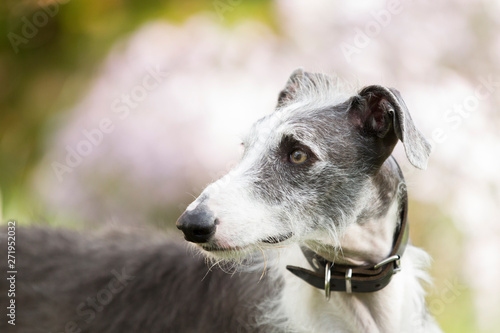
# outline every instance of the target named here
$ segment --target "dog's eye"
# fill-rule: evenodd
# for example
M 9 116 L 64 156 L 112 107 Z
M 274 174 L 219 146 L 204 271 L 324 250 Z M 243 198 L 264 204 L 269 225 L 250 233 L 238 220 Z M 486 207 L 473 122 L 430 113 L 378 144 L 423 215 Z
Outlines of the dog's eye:
M 302 150 L 298 149 L 295 149 L 289 156 L 289 160 L 292 164 L 296 164 L 296 165 L 304 163 L 308 158 L 308 154 Z

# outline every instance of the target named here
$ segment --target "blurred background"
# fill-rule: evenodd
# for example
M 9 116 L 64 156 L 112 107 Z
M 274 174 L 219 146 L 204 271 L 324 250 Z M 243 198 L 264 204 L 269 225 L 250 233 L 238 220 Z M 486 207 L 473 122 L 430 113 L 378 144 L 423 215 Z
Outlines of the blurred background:
M 2 223 L 15 218 L 20 225 L 41 224 L 78 229 L 116 225 L 170 229 L 181 212 L 206 184 L 224 174 L 238 160 L 240 138 L 254 121 L 273 110 L 279 90 L 296 67 L 333 74 L 358 86 L 380 84 L 395 87 L 401 92 L 418 127 L 435 146 L 427 172 L 412 169 L 399 146 L 396 151 L 409 183 L 412 242 L 432 254 L 434 286 L 429 288 L 428 306 L 446 332 L 498 332 L 500 321 L 500 226 L 497 215 L 500 204 L 500 115 L 495 107 L 500 101 L 500 2 L 493 0 L 460 0 L 448 2 L 424 0 L 398 1 L 215 0 L 205 1 L 63 0 L 5 0 L 0 3 L 0 213 Z

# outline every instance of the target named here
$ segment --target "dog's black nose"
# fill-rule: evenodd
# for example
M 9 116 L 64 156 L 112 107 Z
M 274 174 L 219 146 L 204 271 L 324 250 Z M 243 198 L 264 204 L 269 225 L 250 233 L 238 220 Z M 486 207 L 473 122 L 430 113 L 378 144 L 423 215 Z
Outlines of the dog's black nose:
M 216 220 L 214 214 L 204 205 L 200 204 L 194 209 L 189 211 L 185 211 L 179 218 L 176 223 L 177 228 L 183 232 L 186 240 L 196 243 L 206 243 L 215 234 L 216 228 Z

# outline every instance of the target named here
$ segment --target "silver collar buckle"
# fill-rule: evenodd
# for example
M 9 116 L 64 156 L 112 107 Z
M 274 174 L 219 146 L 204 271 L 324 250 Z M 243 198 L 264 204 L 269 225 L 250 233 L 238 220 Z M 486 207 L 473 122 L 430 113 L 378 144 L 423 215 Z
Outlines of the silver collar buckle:
M 393 255 L 383 260 L 377 264 L 373 266 L 373 269 L 377 269 L 389 263 L 394 262 L 394 265 L 393 274 L 395 274 L 401 271 L 401 260 L 399 255 Z
M 333 263 L 329 262 L 327 262 L 325 266 L 325 297 L 327 301 L 330 299 L 331 291 L 331 269 L 333 265 Z

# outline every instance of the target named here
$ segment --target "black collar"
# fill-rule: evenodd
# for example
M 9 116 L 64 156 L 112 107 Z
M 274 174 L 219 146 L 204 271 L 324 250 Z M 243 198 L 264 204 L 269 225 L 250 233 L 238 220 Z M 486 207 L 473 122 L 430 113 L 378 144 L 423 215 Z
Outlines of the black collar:
M 352 266 L 334 264 L 319 255 L 308 248 L 302 246 L 302 251 L 314 270 L 312 271 L 302 268 L 288 265 L 286 268 L 295 275 L 316 288 L 324 289 L 328 300 L 331 291 L 350 292 L 374 292 L 383 288 L 388 285 L 393 275 L 401 270 L 400 265 L 400 260 L 408 243 L 409 227 L 407 220 L 408 201 L 405 193 L 402 199 L 400 217 L 401 221 L 394 235 L 393 245 L 392 250 L 389 256 L 376 265 Z

